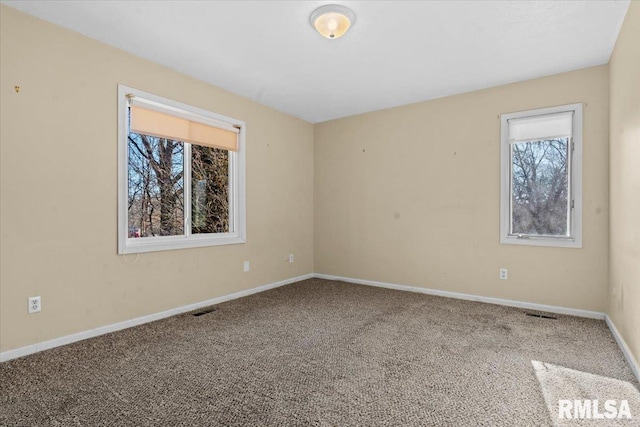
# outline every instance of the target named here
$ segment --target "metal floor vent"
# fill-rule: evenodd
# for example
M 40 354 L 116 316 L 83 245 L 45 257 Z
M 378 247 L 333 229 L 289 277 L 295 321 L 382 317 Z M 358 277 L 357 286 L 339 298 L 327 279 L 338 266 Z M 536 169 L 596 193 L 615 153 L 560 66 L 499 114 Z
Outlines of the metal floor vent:
M 217 310 L 216 308 L 209 308 L 192 314 L 192 316 L 197 317 L 213 312 Z
M 541 318 L 546 319 L 557 320 L 557 318 L 556 316 L 538 313 L 525 312 L 526 316 Z

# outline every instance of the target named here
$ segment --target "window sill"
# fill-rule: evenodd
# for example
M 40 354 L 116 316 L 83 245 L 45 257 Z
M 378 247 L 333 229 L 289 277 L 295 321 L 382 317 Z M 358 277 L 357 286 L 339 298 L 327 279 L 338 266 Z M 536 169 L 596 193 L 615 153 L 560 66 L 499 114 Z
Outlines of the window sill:
M 236 234 L 226 234 L 213 237 L 205 236 L 199 237 L 193 236 L 188 238 L 183 236 L 160 237 L 154 238 L 134 238 L 136 239 L 127 238 L 123 245 L 119 249 L 119 254 L 130 254 L 192 248 L 238 244 L 242 244 L 246 242 L 245 238 Z
M 575 248 L 582 248 L 582 244 L 581 240 L 574 238 L 564 238 L 542 237 L 528 237 L 522 238 L 515 236 L 502 236 L 500 242 L 502 244 L 506 244 L 526 246 L 558 247 Z

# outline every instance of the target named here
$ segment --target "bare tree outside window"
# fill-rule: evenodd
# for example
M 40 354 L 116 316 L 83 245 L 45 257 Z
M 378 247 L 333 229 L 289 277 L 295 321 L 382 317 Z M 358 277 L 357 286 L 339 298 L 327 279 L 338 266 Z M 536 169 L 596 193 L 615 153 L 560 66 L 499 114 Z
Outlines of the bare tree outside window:
M 128 141 L 128 220 L 129 238 L 184 235 L 184 143 L 152 136 L 130 133 Z M 192 181 L 191 232 L 195 234 L 229 232 L 229 151 L 196 145 L 191 145 L 191 175 Z
M 511 144 L 512 182 L 512 234 L 529 235 L 568 236 L 570 232 L 568 223 L 569 171 L 567 160 L 570 146 L 569 138 L 560 138 L 547 140 L 521 142 Z
M 184 234 L 184 216 L 183 179 L 184 169 L 183 164 L 184 146 L 182 142 L 145 135 L 130 133 L 128 137 L 128 213 L 129 237 L 171 236 Z
M 229 151 L 222 149 L 193 145 L 191 154 L 192 184 L 192 233 L 224 233 L 229 232 Z

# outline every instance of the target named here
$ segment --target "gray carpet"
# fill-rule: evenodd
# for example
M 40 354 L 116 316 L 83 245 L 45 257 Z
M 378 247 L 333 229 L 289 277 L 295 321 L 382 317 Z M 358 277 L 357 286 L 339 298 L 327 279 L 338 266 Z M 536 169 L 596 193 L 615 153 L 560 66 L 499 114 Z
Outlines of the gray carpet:
M 638 384 L 604 322 L 559 315 L 557 320 L 528 317 L 519 309 L 336 282 L 313 279 L 218 305 L 214 312 L 197 317 L 185 314 L 0 364 L 0 426 L 253 426 L 292 425 L 338 426 L 505 426 L 552 425 L 556 422 L 545 404 L 545 394 L 534 368 L 536 362 L 628 382 L 637 393 Z

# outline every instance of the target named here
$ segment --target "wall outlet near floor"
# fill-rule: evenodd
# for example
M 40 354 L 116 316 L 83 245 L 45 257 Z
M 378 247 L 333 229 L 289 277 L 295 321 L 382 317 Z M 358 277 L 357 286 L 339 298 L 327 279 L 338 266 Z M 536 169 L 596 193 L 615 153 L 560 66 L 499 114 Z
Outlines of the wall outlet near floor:
M 288 258 L 289 263 L 294 263 L 294 254 L 290 254 Z
M 243 268 L 244 272 L 246 272 L 250 271 L 250 262 L 248 261 L 244 261 Z
M 38 312 L 42 311 L 41 310 L 41 299 L 40 295 L 35 297 L 29 297 L 28 300 L 28 313 L 30 314 Z
M 507 280 L 508 278 L 508 270 L 504 268 L 501 268 L 499 274 L 499 278 L 502 280 Z

